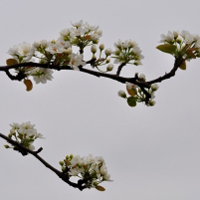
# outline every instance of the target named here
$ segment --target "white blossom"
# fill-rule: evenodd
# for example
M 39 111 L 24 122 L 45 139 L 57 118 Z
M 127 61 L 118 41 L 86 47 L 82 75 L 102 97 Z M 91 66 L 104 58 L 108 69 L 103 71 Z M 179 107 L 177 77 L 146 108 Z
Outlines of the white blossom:
M 169 30 L 167 35 L 162 34 L 161 37 L 160 43 L 161 42 L 167 42 L 165 41 L 169 42 L 172 42 L 174 39 L 174 34 L 170 31 Z
M 53 43 L 54 42 L 49 42 L 45 50 L 48 52 L 50 52 L 52 54 L 63 53 L 65 50 L 64 46 L 59 42 Z
M 76 27 L 77 28 L 82 26 L 83 24 L 83 20 L 78 21 L 80 22 L 72 23 L 71 21 L 72 26 Z
M 84 25 L 87 30 L 90 31 L 97 31 L 99 27 L 100 26 L 92 26 L 90 25 L 86 22 Z
M 53 78 L 52 73 L 53 75 L 53 71 L 51 69 L 41 68 L 35 68 L 35 69 L 31 71 L 30 75 L 32 75 L 34 80 L 36 83 L 36 84 L 41 83 L 45 84 L 47 81 L 47 80 L 51 81 Z
M 80 54 L 76 54 L 72 53 L 70 56 L 70 60 L 69 65 L 70 67 L 76 70 L 79 70 L 78 66 L 84 66 L 86 64 L 83 60 L 83 56 Z
M 61 37 L 63 37 L 63 38 L 70 35 L 71 31 L 71 30 L 67 28 L 63 30 L 60 32 Z
M 35 50 L 34 46 L 28 43 L 25 42 L 18 45 L 13 46 L 15 47 L 9 49 L 8 54 L 10 54 L 15 59 L 19 61 L 20 59 L 20 62 L 26 62 L 30 61 L 35 52 Z

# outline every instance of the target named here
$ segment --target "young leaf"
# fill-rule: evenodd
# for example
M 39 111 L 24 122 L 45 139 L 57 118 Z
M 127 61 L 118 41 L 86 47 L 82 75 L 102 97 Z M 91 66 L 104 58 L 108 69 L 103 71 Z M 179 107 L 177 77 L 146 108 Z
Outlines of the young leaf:
M 186 51 L 189 57 L 195 59 L 196 57 L 194 53 L 192 53 L 198 49 L 199 48 L 193 48 L 189 49 Z
M 137 94 L 137 91 L 135 85 L 132 85 L 132 88 L 128 88 L 130 87 L 126 86 L 127 91 L 129 95 L 133 96 Z
M 26 85 L 26 89 L 27 91 L 31 91 L 33 87 L 32 81 L 28 79 L 24 79 L 24 84 Z
M 13 59 L 8 59 L 6 60 L 7 66 L 11 66 L 17 64 L 18 64 L 17 60 Z
M 132 97 L 128 97 L 127 100 L 128 105 L 132 107 L 135 107 L 137 103 L 137 99 L 135 97 L 131 96 Z
M 175 51 L 177 47 L 175 45 L 169 44 L 162 44 L 164 45 L 160 45 L 156 47 L 157 49 L 165 53 L 168 53 L 173 55 L 173 54 Z
M 99 185 L 98 186 L 97 184 L 96 189 L 100 191 L 105 191 L 105 188 Z
M 185 59 L 179 67 L 180 69 L 185 70 L 186 70 L 186 64 Z

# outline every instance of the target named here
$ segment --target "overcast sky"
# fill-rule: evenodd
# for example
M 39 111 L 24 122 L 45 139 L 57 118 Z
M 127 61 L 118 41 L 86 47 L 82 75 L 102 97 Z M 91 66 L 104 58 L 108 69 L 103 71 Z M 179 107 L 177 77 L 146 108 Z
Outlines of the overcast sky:
M 1 82 L 0 129 L 1 133 L 8 134 L 10 129 L 9 124 L 16 122 L 20 123 L 30 121 L 36 125 L 36 129 L 45 136 L 45 140 L 36 141 L 35 146 L 44 148 L 40 155 L 56 168 L 60 169 L 59 161 L 69 154 L 84 156 L 90 154 L 104 157 L 113 182 L 100 184 L 106 188 L 106 192 L 100 192 L 95 189 L 80 191 L 69 186 L 59 179 L 56 175 L 46 168 L 32 156 L 23 157 L 18 153 L 4 148 L 5 141 L 0 138 L 0 199 L 5 200 L 17 199 L 24 200 L 46 199 L 51 200 L 79 199 L 130 200 L 200 200 L 200 146 L 199 119 L 200 115 L 199 92 L 200 60 L 195 60 L 187 63 L 187 71 L 179 70 L 174 78 L 163 82 L 156 94 L 156 106 L 150 107 L 141 104 L 134 108 L 129 108 L 125 101 L 117 96 L 118 90 L 125 89 L 124 85 L 108 79 L 95 77 L 74 71 L 54 72 L 54 80 L 44 85 L 34 85 L 32 92 L 26 92 L 24 84 L 20 82 L 12 81 L 1 71 L 0 76 Z M 159 44 L 160 35 L 175 30 L 181 31 L 186 30 L 193 34 L 200 34 L 200 14 L 199 10 L 200 4 L 198 0 L 157 0 L 139 1 L 127 0 L 119 1 L 113 0 L 101 1 L 91 0 L 77 1 L 59 0 L 55 1 L 43 0 L 32 1 L 28 0 L 0 0 L 0 26 L 1 30 L 0 45 L 0 66 L 4 65 L 9 56 L 6 52 L 15 45 L 24 42 L 32 43 L 36 40 L 47 39 L 58 39 L 60 31 L 71 26 L 70 22 L 75 22 L 82 20 L 92 25 L 99 25 L 104 34 L 100 41 L 107 47 L 113 48 L 113 43 L 120 39 L 132 39 L 138 43 L 145 57 L 142 67 L 127 66 L 123 73 L 124 76 L 133 76 L 135 72 L 144 73 L 148 81 L 169 71 L 173 65 L 173 56 L 159 52 L 155 47 Z

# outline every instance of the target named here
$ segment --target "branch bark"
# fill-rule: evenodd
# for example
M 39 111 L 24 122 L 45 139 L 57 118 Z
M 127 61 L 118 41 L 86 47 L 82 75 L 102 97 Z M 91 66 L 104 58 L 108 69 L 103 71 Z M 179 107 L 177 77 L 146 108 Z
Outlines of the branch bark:
M 158 78 L 148 81 L 140 81 L 137 76 L 133 77 L 125 77 L 118 75 L 120 73 L 115 74 L 98 72 L 98 71 L 88 69 L 83 67 L 84 66 L 79 66 L 79 71 L 93 76 L 100 77 L 98 78 L 102 77 L 114 80 L 124 84 L 127 82 L 133 83 L 134 84 L 140 87 L 147 88 L 148 88 L 154 83 L 158 83 L 170 78 L 174 76 L 179 66 L 183 63 L 184 59 L 180 58 L 176 58 L 174 64 L 174 65 L 170 72 Z M 69 66 L 64 66 L 49 64 L 45 64 L 29 62 L 30 63 L 23 63 L 17 64 L 10 66 L 0 66 L 0 71 L 4 71 L 8 76 L 11 80 L 16 80 L 21 81 L 24 77 L 21 75 L 15 76 L 11 74 L 10 74 L 9 70 L 11 69 L 15 69 L 21 67 L 28 67 L 32 66 L 33 67 L 46 68 L 55 70 L 59 71 L 64 70 L 74 70 Z M 86 63 L 90 64 L 90 60 Z
M 82 191 L 82 190 L 86 188 L 84 185 L 84 181 L 80 180 L 76 183 L 70 181 L 69 179 L 70 177 L 66 174 L 61 171 L 58 170 L 51 165 L 40 156 L 38 155 L 43 149 L 42 147 L 37 150 L 38 151 L 33 151 L 24 147 L 17 142 L 13 140 L 1 133 L 0 132 L 0 137 L 4 139 L 9 143 L 18 148 L 13 150 L 16 150 L 22 154 L 24 156 L 30 154 L 32 155 L 40 161 L 46 167 L 52 171 L 60 178 L 69 185 L 75 188 L 77 188 Z

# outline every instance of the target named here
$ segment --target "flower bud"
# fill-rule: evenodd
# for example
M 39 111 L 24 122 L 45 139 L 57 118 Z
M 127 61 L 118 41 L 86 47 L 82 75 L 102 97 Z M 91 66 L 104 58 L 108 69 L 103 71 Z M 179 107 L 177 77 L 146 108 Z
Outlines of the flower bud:
M 112 54 L 112 50 L 109 48 L 105 50 L 105 54 L 106 56 L 110 56 Z
M 48 44 L 47 40 L 41 40 L 41 45 L 44 47 L 46 47 Z
M 36 49 L 37 48 L 41 45 L 40 41 L 35 41 L 33 45 Z
M 72 54 L 72 48 L 67 48 L 64 52 L 67 54 Z
M 114 67 L 114 65 L 113 64 L 109 64 L 107 67 L 107 71 L 112 71 Z
M 146 79 L 145 75 L 144 74 L 140 74 L 139 76 L 139 80 L 140 79 L 143 81 L 147 80 Z
M 133 88 L 133 84 L 128 82 L 126 82 L 126 86 L 128 90 L 129 88 L 129 90 Z
M 91 47 L 91 51 L 94 55 L 97 51 L 97 47 L 94 45 L 92 45 Z
M 63 173 L 66 169 L 66 167 L 63 166 L 62 169 Z
M 54 39 L 52 40 L 51 41 L 52 44 L 56 44 L 56 40 Z
M 64 161 L 60 161 L 59 163 L 61 166 L 64 165 Z
M 102 44 L 99 46 L 100 51 L 104 50 L 105 46 L 106 45 Z
M 153 91 L 157 91 L 159 87 L 157 84 L 153 84 L 152 83 L 151 88 Z
M 156 102 L 153 100 L 149 100 L 148 105 L 150 106 L 154 106 Z
M 126 93 L 122 90 L 121 89 L 118 93 L 119 96 L 123 98 L 126 98 Z

